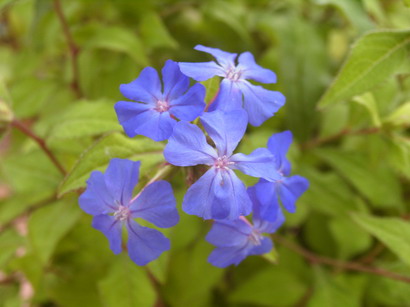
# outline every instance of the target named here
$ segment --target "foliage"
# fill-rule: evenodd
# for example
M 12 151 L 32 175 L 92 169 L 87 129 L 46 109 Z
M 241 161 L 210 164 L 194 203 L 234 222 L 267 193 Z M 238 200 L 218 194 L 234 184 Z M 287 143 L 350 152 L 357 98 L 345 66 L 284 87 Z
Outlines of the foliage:
M 86 1 L 0 0 L 0 263 L 0 306 L 17 306 L 29 301 L 35 306 L 151 306 L 155 305 L 179 306 L 405 306 L 410 301 L 410 226 L 409 222 L 410 202 L 410 36 L 409 1 L 329 0 L 274 0 L 184 1 L 172 0 L 128 1 L 90 0 Z M 183 215 L 179 224 L 165 233 L 171 238 L 171 250 L 146 267 L 136 267 L 125 255 L 113 256 L 103 235 L 90 227 L 91 219 L 79 209 L 77 199 L 91 171 L 104 170 L 112 157 L 142 160 L 141 181 L 147 183 L 163 166 L 163 144 L 138 137 L 132 139 L 125 137 L 115 117 L 113 106 L 121 97 L 119 85 L 133 80 L 146 65 L 160 69 L 167 59 L 187 62 L 210 61 L 209 56 L 191 49 L 199 43 L 231 52 L 251 51 L 259 64 L 276 72 L 279 84 L 267 87 L 283 92 L 287 100 L 285 106 L 271 119 L 258 128 L 250 127 L 239 148 L 245 154 L 266 144 L 267 138 L 275 132 L 291 129 L 296 139 L 289 152 L 294 171 L 310 180 L 310 188 L 298 202 L 296 214 L 287 214 L 284 226 L 273 239 L 277 249 L 267 257 L 251 256 L 237 267 L 222 269 L 211 266 L 206 259 L 212 247 L 203 240 L 211 225 L 193 216 Z M 179 205 L 195 170 L 188 168 L 163 172 L 173 185 Z M 202 82 L 207 89 L 206 103 L 213 99 L 218 79 Z

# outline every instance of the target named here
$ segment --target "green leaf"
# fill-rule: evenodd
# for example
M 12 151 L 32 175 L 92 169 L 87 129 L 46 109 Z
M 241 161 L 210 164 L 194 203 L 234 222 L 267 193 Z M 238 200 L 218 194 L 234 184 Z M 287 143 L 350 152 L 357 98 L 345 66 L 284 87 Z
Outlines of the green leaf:
M 362 276 L 349 277 L 341 275 L 335 278 L 330 276 L 324 271 L 318 267 L 315 272 L 315 286 L 314 291 L 307 305 L 309 307 L 320 307 L 324 306 L 329 307 L 347 307 L 345 306 L 353 307 L 357 306 L 358 307 L 362 306 L 361 297 L 363 292 L 366 279 Z
M 112 158 L 119 158 L 137 160 L 141 160 L 141 173 L 143 173 L 151 168 L 156 164 L 163 160 L 163 143 L 155 142 L 145 137 L 140 136 L 132 139 L 118 133 L 114 133 L 105 136 L 96 141 L 90 148 L 83 153 L 63 182 L 59 189 L 59 194 L 61 195 L 78 188 L 85 186 L 85 182 L 92 170 L 103 170 Z
M 113 104 L 101 101 L 93 102 L 82 101 L 82 102 L 75 104 L 60 116 L 58 122 L 53 127 L 49 135 L 49 139 L 53 140 L 57 139 L 76 138 L 96 135 L 112 131 L 121 131 L 122 129 L 115 115 Z
M 170 260 L 168 278 L 163 290 L 163 294 L 169 304 L 176 307 L 181 306 L 210 306 L 211 290 L 221 278 L 224 271 L 214 266 L 207 262 L 207 258 L 213 247 L 204 240 L 198 240 L 186 248 L 173 253 Z
M 391 113 L 385 121 L 390 124 L 394 125 L 395 126 L 402 126 L 406 125 L 409 126 L 410 124 L 410 102 L 407 102 L 401 105 L 401 106 Z
M 329 104 L 336 103 L 367 91 L 381 82 L 387 79 L 399 69 L 401 65 L 408 55 L 408 46 L 410 42 L 410 30 L 383 30 L 381 31 L 376 31 L 363 35 L 353 46 L 351 52 L 342 68 L 333 82 L 319 102 L 319 106 L 323 107 Z
M 64 236 L 75 224 L 80 216 L 81 212 L 78 207 L 75 199 L 68 199 L 49 204 L 48 206 L 36 210 L 30 217 L 28 222 L 29 236 L 29 240 L 35 254 L 39 257 L 43 264 L 47 263 L 51 257 L 58 243 Z
M 94 35 L 87 43 L 86 47 L 91 48 L 100 48 L 124 53 L 128 55 L 138 64 L 144 66 L 148 66 L 149 62 L 142 44 L 136 34 L 125 28 L 119 27 L 115 27 L 112 26 L 108 27 L 100 27 Z
M 22 237 L 18 235 L 16 231 L 12 229 L 7 229 L 9 230 L 3 230 L 0 234 L 0 250 L 2 251 L 0 254 L 0 268 L 3 269 L 8 260 L 13 256 L 17 248 L 23 244 L 23 239 Z
M 286 268 L 275 267 L 275 265 L 271 265 L 263 270 L 243 281 L 229 296 L 229 301 L 236 303 L 240 303 L 246 306 L 252 304 L 271 306 L 274 301 L 276 306 L 293 306 L 298 302 L 305 292 L 307 288 L 306 286 L 300 278 L 291 272 L 287 271 Z M 291 289 L 292 293 L 290 296 L 288 290 Z
M 401 187 L 399 180 L 388 166 L 381 161 L 370 161 L 366 155 L 336 150 L 326 150 L 322 149 L 315 152 L 335 169 L 349 182 L 356 188 L 376 206 L 384 208 L 391 207 L 402 208 Z
M 329 227 L 334 239 L 337 244 L 338 256 L 343 259 L 348 259 L 361 253 L 365 252 L 370 247 L 372 243 L 372 239 L 370 235 L 355 224 L 350 218 L 336 218 L 330 221 Z
M 140 29 L 141 37 L 143 41 L 145 46 L 154 49 L 160 47 L 166 47 L 175 49 L 179 46 L 176 40 L 172 37 L 161 19 L 156 12 L 145 13 L 142 19 L 140 25 Z
M 389 248 L 393 252 L 405 263 L 410 267 L 410 223 L 399 218 L 381 217 L 375 217 L 365 214 L 357 213 L 353 215 L 354 219 L 360 226 L 373 235 Z
M 381 121 L 380 119 L 378 107 L 376 102 L 372 93 L 368 92 L 364 94 L 359 96 L 354 97 L 353 100 L 366 108 L 369 113 L 372 123 L 375 127 L 380 127 L 381 125 Z
M 214 77 L 205 81 L 199 82 L 206 87 L 206 95 L 204 101 L 208 104 L 215 98 L 219 90 L 220 81 L 220 77 Z
M 127 255 L 122 254 L 119 259 L 116 259 L 106 277 L 98 283 L 98 286 L 102 302 L 104 302 L 104 306 L 127 307 L 137 306 L 140 307 L 153 307 L 156 299 L 156 294 L 148 277 L 143 267 L 140 267 L 131 262 Z

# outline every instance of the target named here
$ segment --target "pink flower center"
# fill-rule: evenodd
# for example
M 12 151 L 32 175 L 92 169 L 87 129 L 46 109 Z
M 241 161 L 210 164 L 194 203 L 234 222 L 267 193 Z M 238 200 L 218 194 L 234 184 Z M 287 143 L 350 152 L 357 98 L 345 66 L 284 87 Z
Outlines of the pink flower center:
M 228 166 L 234 164 L 234 162 L 230 162 L 228 157 L 224 155 L 224 156 L 216 158 L 214 162 L 214 167 L 217 169 L 222 169 L 226 170 L 230 167 Z
M 114 217 L 116 220 L 123 221 L 127 219 L 130 215 L 130 211 L 129 207 L 120 205 L 117 211 L 115 212 L 114 213 Z
M 235 67 L 230 67 L 226 73 L 226 78 L 232 81 L 238 81 L 240 78 L 242 73 L 243 72 L 239 70 L 238 72 Z
M 154 109 L 159 112 L 162 113 L 168 111 L 170 107 L 167 101 L 163 100 L 158 100 Z

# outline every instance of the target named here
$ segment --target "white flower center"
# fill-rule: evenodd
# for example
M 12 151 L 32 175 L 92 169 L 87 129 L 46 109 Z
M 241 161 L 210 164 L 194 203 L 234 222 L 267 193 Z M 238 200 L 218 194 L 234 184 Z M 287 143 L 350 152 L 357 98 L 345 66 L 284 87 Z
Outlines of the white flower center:
M 234 162 L 229 161 L 229 159 L 228 157 L 224 155 L 224 156 L 216 158 L 214 162 L 214 167 L 217 169 L 222 169 L 226 170 L 230 167 L 228 166 L 234 164 Z
M 170 107 L 167 101 L 163 100 L 158 100 L 155 107 L 155 110 L 161 113 L 168 111 Z
M 114 213 L 114 217 L 116 220 L 123 221 L 127 219 L 130 215 L 130 211 L 129 207 L 120 205 L 117 211 L 115 212 Z
M 248 237 L 251 242 L 255 245 L 257 246 L 261 245 L 261 242 L 263 238 L 261 234 L 256 230 L 254 229 L 250 235 Z
M 240 78 L 242 73 L 243 72 L 239 70 L 239 71 L 234 67 L 232 67 L 228 69 L 226 73 L 226 78 L 232 81 L 238 81 Z

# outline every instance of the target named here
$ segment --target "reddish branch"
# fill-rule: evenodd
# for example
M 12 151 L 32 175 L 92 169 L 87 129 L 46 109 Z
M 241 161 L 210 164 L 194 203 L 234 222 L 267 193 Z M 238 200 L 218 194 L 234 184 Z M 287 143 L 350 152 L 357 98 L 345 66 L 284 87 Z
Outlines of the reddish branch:
M 71 33 L 66 19 L 61 6 L 60 0 L 53 0 L 55 11 L 60 22 L 63 30 L 64 35 L 68 45 L 71 59 L 71 63 L 73 75 L 73 79 L 71 83 L 71 87 L 78 97 L 81 97 L 82 95 L 79 83 L 79 78 L 78 59 L 79 49 L 74 41 Z
M 274 234 L 272 236 L 275 241 L 287 248 L 299 254 L 313 264 L 322 264 L 335 267 L 340 269 L 363 272 L 381 276 L 392 279 L 408 283 L 410 283 L 410 277 L 398 274 L 384 269 L 373 267 L 367 266 L 359 263 L 353 262 L 347 262 L 318 255 L 310 251 L 295 243 L 289 241 L 280 235 Z
M 66 175 L 66 172 L 62 165 L 59 162 L 54 155 L 50 150 L 43 139 L 38 136 L 25 125 L 20 121 L 16 119 L 14 119 L 11 123 L 11 125 L 35 141 L 49 158 L 52 162 L 58 169 L 63 175 Z

